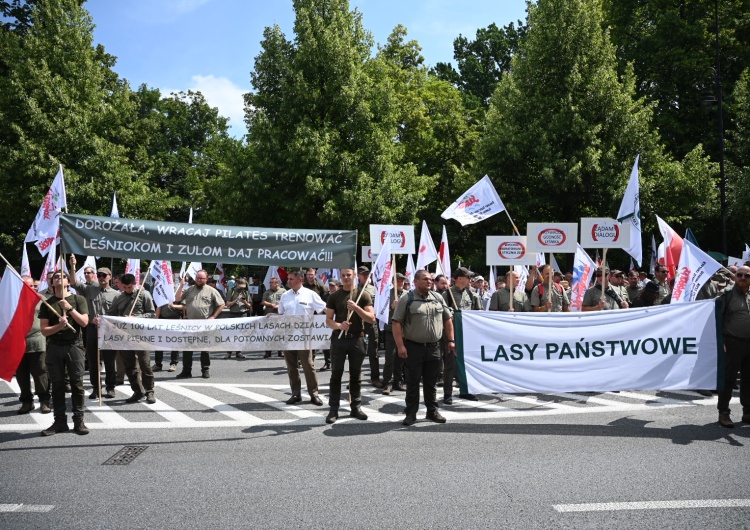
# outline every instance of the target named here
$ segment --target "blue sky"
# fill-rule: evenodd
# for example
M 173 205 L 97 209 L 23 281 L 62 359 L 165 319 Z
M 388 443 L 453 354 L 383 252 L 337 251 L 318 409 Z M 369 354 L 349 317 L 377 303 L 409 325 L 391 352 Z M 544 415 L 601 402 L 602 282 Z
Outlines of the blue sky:
M 278 24 L 289 40 L 293 39 L 294 14 L 291 0 L 89 0 L 84 6 L 91 14 L 96 25 L 94 40 L 118 58 L 115 70 L 135 88 L 142 84 L 161 89 L 163 93 L 182 90 L 200 90 L 212 106 L 218 107 L 222 115 L 230 118 L 231 133 L 240 138 L 244 133 L 242 94 L 251 90 L 250 77 L 265 27 Z M 409 38 L 419 41 L 427 64 L 433 65 L 438 62 L 453 62 L 453 40 L 460 34 L 473 39 L 477 30 L 494 22 L 499 26 L 525 19 L 526 0 L 350 0 L 351 8 L 357 7 L 362 13 L 364 27 L 372 33 L 377 43 L 383 43 L 396 25 L 401 24 L 407 28 Z

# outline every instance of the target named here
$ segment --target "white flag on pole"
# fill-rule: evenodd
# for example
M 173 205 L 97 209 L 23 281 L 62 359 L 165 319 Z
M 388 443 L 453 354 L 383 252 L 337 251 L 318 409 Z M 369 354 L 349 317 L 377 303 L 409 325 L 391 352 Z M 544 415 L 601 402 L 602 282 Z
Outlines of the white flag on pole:
M 379 254 L 373 266 L 371 274 L 371 281 L 375 289 L 374 309 L 376 318 L 384 323 L 388 323 L 389 319 L 390 291 L 393 286 L 393 276 L 394 272 L 392 269 L 393 260 L 391 258 L 391 243 L 390 238 L 385 238 Z
M 47 259 L 45 263 L 45 266 L 42 272 L 38 289 L 40 293 L 44 292 L 49 286 L 47 282 L 47 277 L 49 273 L 55 271 L 57 266 L 56 253 L 56 244 L 54 239 L 48 250 Z
M 423 220 L 417 259 L 416 268 L 418 270 L 425 268 L 433 262 L 438 260 L 438 255 L 428 229 L 426 222 Z
M 175 300 L 175 288 L 173 275 L 170 261 L 162 260 L 153 260 L 149 266 L 149 274 L 154 279 L 152 296 L 156 307 L 160 307 Z
M 26 246 L 25 242 L 23 245 L 22 261 L 21 268 L 21 276 L 31 276 L 30 266 Z
M 628 245 L 624 250 L 630 254 L 640 266 L 642 262 L 642 238 L 640 216 L 639 187 L 639 172 L 638 167 L 639 155 L 637 155 L 633 166 L 628 184 L 617 216 L 617 220 L 622 223 L 627 222 L 631 223 L 630 232 L 630 240 Z
M 113 218 L 118 218 L 120 217 L 119 212 L 116 195 L 115 191 L 113 195 L 113 200 L 111 212 L 110 217 Z
M 59 243 L 59 217 L 63 209 L 67 206 L 65 189 L 62 166 L 60 165 L 59 170 L 52 184 L 47 193 L 31 227 L 27 234 L 24 242 L 34 242 L 42 255 L 43 256 L 47 255 L 52 242 Z
M 412 256 L 413 255 L 409 254 L 407 260 L 407 264 L 405 272 L 406 280 L 409 284 L 409 290 L 413 290 L 415 286 L 414 285 L 414 276 L 416 271 Z
M 525 291 L 525 286 L 528 279 L 529 273 L 528 267 L 520 265 L 514 265 L 514 272 L 518 273 L 519 277 L 518 283 L 514 287 L 514 291 Z
M 125 274 L 133 274 L 135 278 L 135 283 L 136 289 L 139 289 L 141 281 L 140 278 L 140 261 L 142 260 L 135 258 L 137 259 L 129 259 L 126 261 Z
M 267 291 L 271 288 L 270 283 L 271 278 L 275 277 L 279 277 L 278 266 L 269 266 L 266 273 L 263 283 Z
M 744 252 L 742 254 L 742 258 L 743 262 L 750 261 L 750 245 L 749 247 L 746 243 L 746 248 Z
M 203 269 L 203 266 L 201 262 L 190 262 L 186 270 L 186 274 L 194 280 L 197 273 L 199 271 Z
M 225 271 L 223 263 L 216 263 L 216 267 L 219 273 L 219 278 L 217 281 L 217 289 L 221 292 L 226 296 L 227 294 L 227 281 L 225 275 Z
M 505 208 L 496 190 L 489 177 L 486 175 L 468 190 L 442 213 L 441 217 L 445 219 L 455 219 L 463 226 L 479 222 L 505 210 Z
M 440 244 L 439 251 L 439 261 L 442 269 L 442 273 L 448 278 L 451 278 L 451 274 L 450 255 L 447 233 L 445 225 L 443 225 L 442 239 Z
M 703 286 L 722 266 L 714 259 L 688 240 L 684 239 L 670 304 L 675 304 L 694 301 Z

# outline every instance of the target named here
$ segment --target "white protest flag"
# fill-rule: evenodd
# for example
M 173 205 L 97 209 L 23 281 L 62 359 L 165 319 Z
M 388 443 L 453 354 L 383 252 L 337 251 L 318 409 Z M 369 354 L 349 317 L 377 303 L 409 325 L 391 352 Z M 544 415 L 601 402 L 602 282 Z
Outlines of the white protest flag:
M 746 248 L 744 252 L 742 254 L 742 258 L 743 262 L 750 261 L 750 245 L 749 247 L 746 243 Z
M 170 261 L 162 260 L 153 260 L 149 266 L 149 274 L 154 279 L 152 296 L 156 307 L 160 307 L 175 300 L 175 288 L 173 275 Z
M 42 272 L 38 289 L 38 292 L 44 292 L 49 286 L 47 282 L 47 277 L 49 273 L 55 271 L 57 266 L 56 253 L 56 244 L 54 239 L 48 250 L 47 259 L 44 268 Z
M 201 262 L 191 262 L 188 266 L 185 273 L 186 274 L 194 280 L 197 273 L 197 272 L 203 269 L 203 266 Z
M 95 272 L 97 268 L 95 258 L 92 256 L 87 256 L 87 257 L 82 267 L 77 270 L 75 274 L 77 279 L 78 283 L 86 284 L 86 280 L 84 272 L 85 269 L 91 267 Z
M 270 282 L 271 278 L 275 277 L 279 277 L 278 266 L 269 266 L 266 273 L 263 283 L 267 291 L 270 289 Z
M 639 187 L 639 175 L 638 164 L 640 155 L 637 155 L 633 166 L 628 184 L 617 216 L 617 220 L 622 223 L 627 222 L 631 224 L 630 229 L 630 240 L 628 245 L 624 250 L 633 257 L 640 267 L 642 260 L 642 238 L 640 216 Z
M 448 278 L 451 278 L 452 273 L 451 269 L 450 260 L 450 254 L 447 233 L 445 225 L 443 225 L 442 239 L 440 244 L 439 251 L 439 261 L 442 269 L 442 273 Z
M 420 270 L 426 267 L 438 259 L 438 255 L 428 229 L 426 222 L 423 220 L 419 246 L 418 251 L 416 267 L 416 270 Z
M 112 218 L 120 218 L 119 211 L 116 196 L 116 192 L 114 192 L 113 197 L 113 201 L 110 216 Z
M 655 237 L 652 233 L 652 252 L 650 265 L 649 272 L 652 276 L 655 274 L 656 266 L 658 263 L 658 251 L 656 243 Z
M 340 269 L 334 268 L 336 269 L 331 269 L 331 278 L 336 280 L 340 282 Z
M 179 274 L 180 279 L 184 278 L 184 277 L 186 273 L 186 262 L 182 262 L 181 267 Z M 193 212 L 192 206 L 190 209 L 189 215 L 188 224 L 192 224 Z
M 25 242 L 23 245 L 22 261 L 21 268 L 21 276 L 31 276 L 30 266 L 26 246 Z
M 126 261 L 125 274 L 133 274 L 135 278 L 135 283 L 136 289 L 140 288 L 140 259 L 129 259 Z
M 562 272 L 554 256 L 555 255 L 551 255 L 551 264 L 553 271 Z
M 316 277 L 324 286 L 327 290 L 329 281 L 332 277 L 332 269 L 328 268 L 319 268 L 316 272 Z
M 585 293 L 592 279 L 597 266 L 583 248 L 578 243 L 574 261 L 572 283 L 570 297 L 570 311 L 582 311 L 582 304 Z
M 412 256 L 413 255 L 409 254 L 407 260 L 407 265 L 405 271 L 406 280 L 409 284 L 409 290 L 414 290 L 415 286 L 414 285 L 414 276 L 416 271 Z
M 529 273 L 528 267 L 520 265 L 514 265 L 514 272 L 518 274 L 519 276 L 518 284 L 514 286 L 514 291 L 524 291 L 526 283 L 528 279 Z
M 675 304 L 694 301 L 703 285 L 723 266 L 688 240 L 684 240 L 670 304 Z
M 445 219 L 455 219 L 463 226 L 479 222 L 505 210 L 505 208 L 496 190 L 489 177 L 486 175 L 468 190 L 442 213 L 441 217 Z
M 733 266 L 738 267 L 744 264 L 744 260 L 741 258 L 729 256 L 728 258 L 727 267 Z
M 536 253 L 536 266 L 539 268 L 546 264 L 546 261 L 544 253 Z
M 371 281 L 375 289 L 375 296 L 374 305 L 375 317 L 383 323 L 388 323 L 389 319 L 390 291 L 393 286 L 393 276 L 394 272 L 392 269 L 393 261 L 391 258 L 391 242 L 390 238 L 385 238 L 379 254 L 373 266 L 371 274 Z
M 219 272 L 219 278 L 217 282 L 217 289 L 221 292 L 226 296 L 227 292 L 227 281 L 225 275 L 225 271 L 223 263 L 216 263 L 216 267 Z
M 60 165 L 59 170 L 52 184 L 47 193 L 31 227 L 25 239 L 25 243 L 34 241 L 42 256 L 47 255 L 52 242 L 58 243 L 60 235 L 59 230 L 59 217 L 63 209 L 67 206 L 65 189 L 62 166 Z
M 496 292 L 496 275 L 495 266 L 490 266 L 489 277 L 489 292 L 490 296 Z

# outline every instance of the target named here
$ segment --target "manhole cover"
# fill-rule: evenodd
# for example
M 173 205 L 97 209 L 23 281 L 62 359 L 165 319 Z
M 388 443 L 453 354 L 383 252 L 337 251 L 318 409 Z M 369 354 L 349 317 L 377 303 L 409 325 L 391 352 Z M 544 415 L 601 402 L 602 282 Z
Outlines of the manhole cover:
M 135 458 L 146 450 L 148 446 L 126 446 L 102 464 L 104 465 L 129 465 Z

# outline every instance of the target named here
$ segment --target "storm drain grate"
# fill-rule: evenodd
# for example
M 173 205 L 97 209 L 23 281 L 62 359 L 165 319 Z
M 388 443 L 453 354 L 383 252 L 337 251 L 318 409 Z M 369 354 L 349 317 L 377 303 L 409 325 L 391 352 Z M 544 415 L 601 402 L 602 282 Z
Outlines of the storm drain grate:
M 104 465 L 129 465 L 135 458 L 146 450 L 148 446 L 126 446 L 102 464 Z

